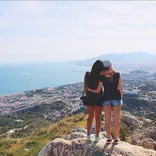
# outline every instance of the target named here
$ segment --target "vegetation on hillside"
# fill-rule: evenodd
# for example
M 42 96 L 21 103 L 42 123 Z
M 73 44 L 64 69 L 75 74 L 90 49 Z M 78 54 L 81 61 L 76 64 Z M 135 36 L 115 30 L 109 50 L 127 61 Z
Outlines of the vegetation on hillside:
M 155 102 L 152 102 L 139 99 L 134 97 L 135 98 L 129 97 L 123 99 L 123 104 L 124 102 L 122 109 L 131 113 L 132 115 L 137 116 L 143 117 L 156 121 L 156 107 Z
M 54 123 L 49 126 L 44 127 L 37 130 L 37 129 L 31 132 L 31 135 L 29 132 L 29 138 L 28 136 L 24 138 L 13 138 L 13 137 L 9 139 L 6 138 L 0 139 L 0 155 L 3 156 L 34 156 L 51 140 L 57 137 L 63 137 L 67 135 L 73 127 L 75 127 L 80 126 L 85 127 L 86 123 L 86 118 L 88 117 L 84 114 L 78 114 L 76 115 L 70 116 L 63 119 L 59 121 Z
M 50 141 L 58 137 L 64 137 L 68 134 L 69 134 L 72 128 L 79 127 L 84 127 L 86 128 L 87 115 L 83 113 L 79 113 L 81 114 L 77 114 L 70 116 L 68 116 L 59 121 L 56 122 L 45 127 L 39 128 L 38 130 L 36 129 L 32 132 L 29 133 L 29 137 L 19 138 L 12 136 L 13 137 L 8 139 L 6 138 L 0 139 L 0 155 L 3 156 L 34 156 Z M 121 126 L 120 137 L 124 141 L 129 134 L 129 132 L 128 127 L 124 127 L 126 126 L 122 124 Z

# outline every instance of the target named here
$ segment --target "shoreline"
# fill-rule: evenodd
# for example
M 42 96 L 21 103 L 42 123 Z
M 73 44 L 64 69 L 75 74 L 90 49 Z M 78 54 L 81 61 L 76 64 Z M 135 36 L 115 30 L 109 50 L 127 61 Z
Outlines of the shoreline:
M 27 90 L 20 92 L 11 93 L 7 94 L 0 94 L 0 97 L 7 96 L 9 96 L 21 94 L 25 94 L 25 92 L 27 92 L 35 90 L 40 90 L 45 88 L 56 89 L 60 87 L 62 87 L 70 85 L 75 85 L 73 84 L 77 85 L 75 84 L 80 84 L 84 82 L 78 82 L 76 83 L 71 83 L 57 86 L 53 87 L 49 87 L 37 88 L 29 90 Z

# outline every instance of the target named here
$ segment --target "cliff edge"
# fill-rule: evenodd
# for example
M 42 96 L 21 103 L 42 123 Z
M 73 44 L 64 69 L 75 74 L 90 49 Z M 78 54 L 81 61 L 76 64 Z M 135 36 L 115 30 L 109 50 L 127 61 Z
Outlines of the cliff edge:
M 155 151 L 151 149 L 146 149 L 140 146 L 132 145 L 129 143 L 122 141 L 117 145 L 111 144 L 106 144 L 106 139 L 102 133 L 101 135 L 102 137 L 100 141 L 96 142 L 95 142 L 93 138 L 91 141 L 87 141 L 86 138 L 86 133 L 82 132 L 72 132 L 72 133 L 65 138 L 66 139 L 60 138 L 56 138 L 47 144 L 38 154 L 38 156 L 156 156 L 156 151 Z

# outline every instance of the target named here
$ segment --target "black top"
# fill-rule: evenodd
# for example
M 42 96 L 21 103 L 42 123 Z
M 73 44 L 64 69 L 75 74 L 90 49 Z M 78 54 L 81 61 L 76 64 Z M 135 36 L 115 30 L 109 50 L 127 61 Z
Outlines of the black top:
M 120 73 L 116 72 L 118 73 L 115 73 L 110 77 L 109 78 L 105 76 L 101 76 L 100 81 L 103 83 L 104 87 L 104 92 L 103 99 L 104 101 L 111 100 L 116 100 L 121 99 L 121 95 L 120 91 L 118 87 L 120 75 Z
M 88 105 L 95 106 L 102 106 L 102 89 L 99 93 L 95 93 L 88 91 L 87 91 L 86 95 L 87 97 Z M 85 78 L 87 87 L 91 88 L 92 89 L 96 89 L 98 85 L 98 83 L 100 79 L 100 76 L 99 79 L 97 79 L 93 77 L 88 73 L 90 72 L 86 72 Z

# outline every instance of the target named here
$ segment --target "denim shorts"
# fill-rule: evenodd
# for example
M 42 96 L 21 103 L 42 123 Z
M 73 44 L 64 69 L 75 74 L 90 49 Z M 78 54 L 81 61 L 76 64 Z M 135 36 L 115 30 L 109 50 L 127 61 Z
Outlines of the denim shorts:
M 103 106 L 121 106 L 123 103 L 122 99 L 117 99 L 119 100 L 111 100 L 105 101 L 103 102 Z

